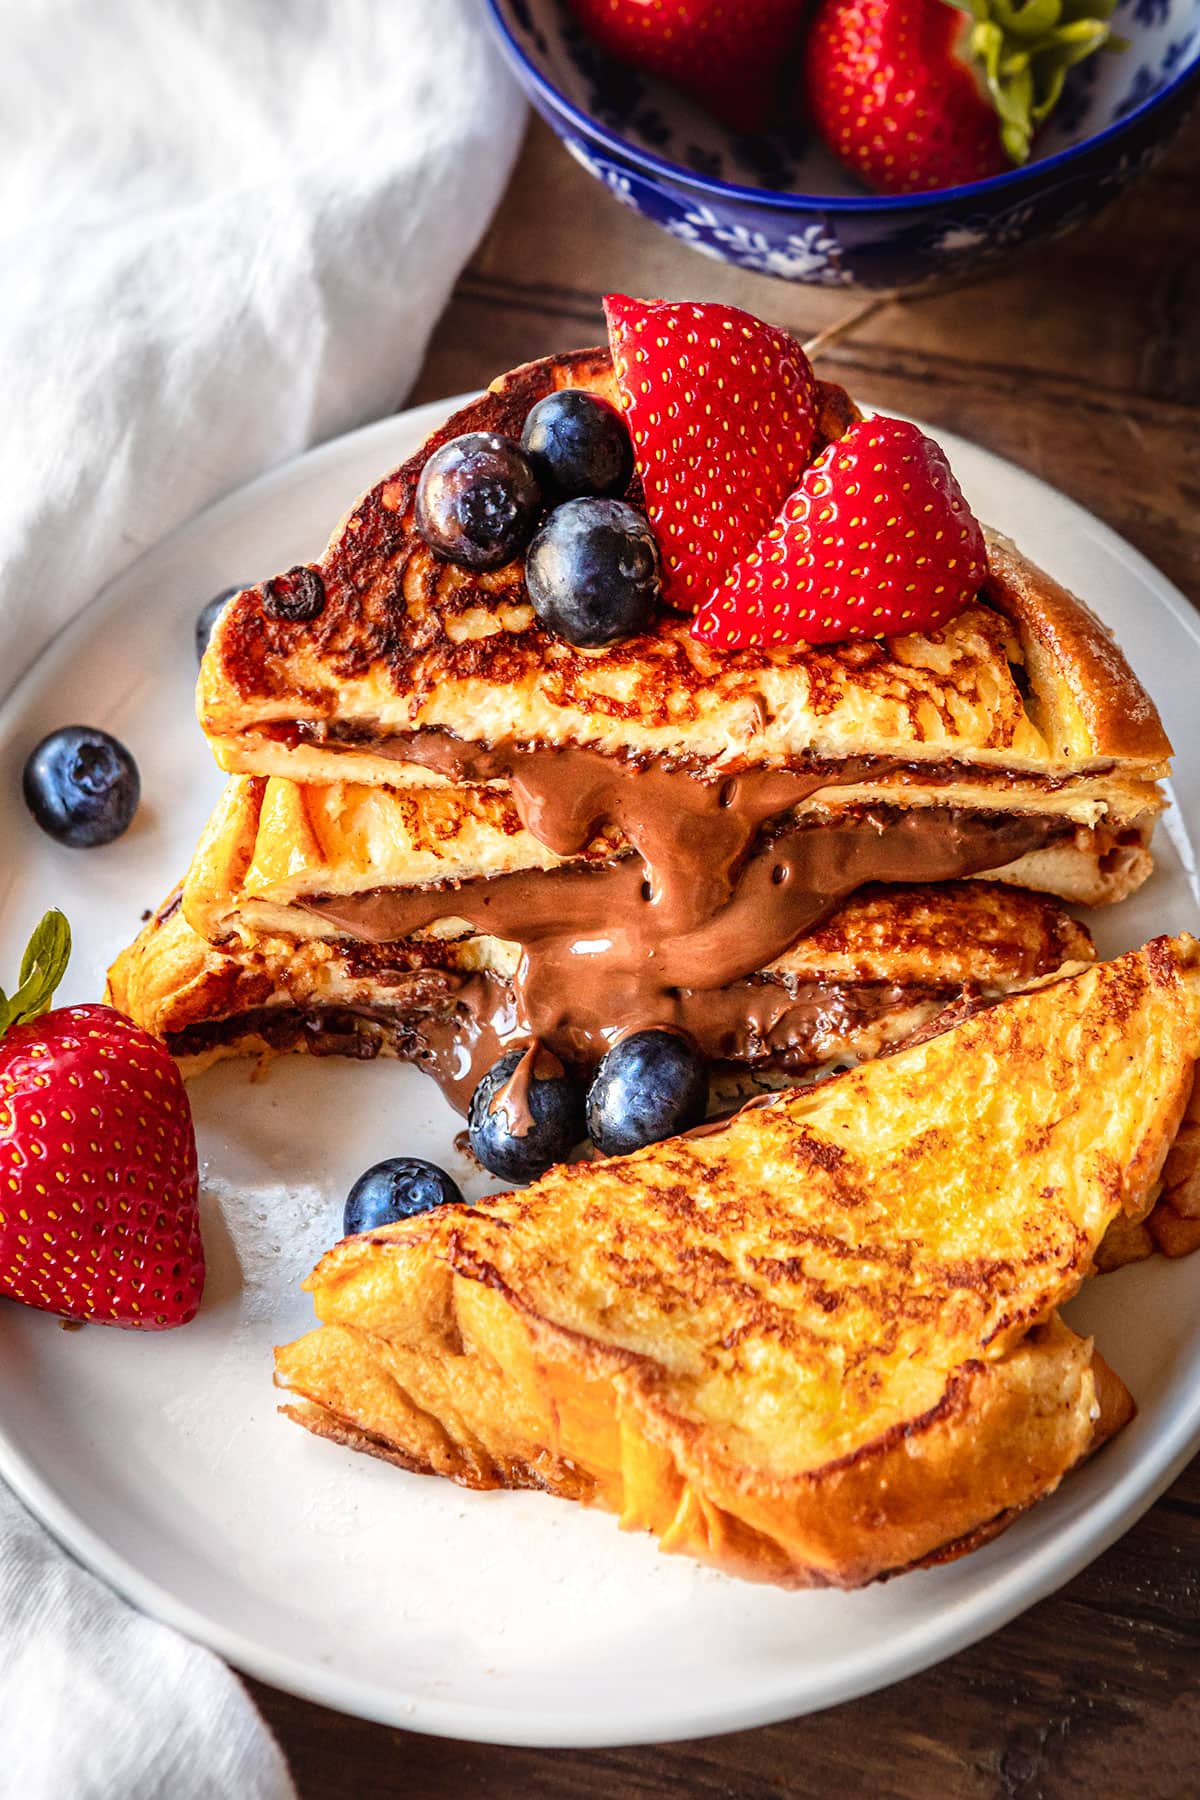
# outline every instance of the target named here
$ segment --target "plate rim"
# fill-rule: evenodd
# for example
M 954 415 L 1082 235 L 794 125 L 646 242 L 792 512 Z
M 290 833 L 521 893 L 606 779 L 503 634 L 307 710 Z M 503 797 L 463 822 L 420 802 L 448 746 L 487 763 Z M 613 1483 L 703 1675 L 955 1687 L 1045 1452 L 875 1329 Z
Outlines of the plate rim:
M 760 1696 L 692 1716 L 677 1705 L 669 1723 L 654 1714 L 653 1702 L 625 1706 L 618 1725 L 600 1728 L 591 1713 L 568 1710 L 552 1714 L 457 1701 L 370 1684 L 306 1657 L 283 1654 L 184 1600 L 111 1547 L 45 1477 L 4 1420 L 0 1418 L 0 1475 L 66 1551 L 138 1608 L 213 1650 L 240 1671 L 302 1699 L 398 1729 L 470 1741 L 533 1748 L 596 1748 L 682 1741 L 747 1729 L 815 1712 L 906 1679 L 981 1640 L 1060 1588 L 1115 1542 L 1163 1493 L 1200 1445 L 1200 1386 L 1146 1445 L 1138 1463 L 1057 1531 L 954 1610 L 904 1626 L 840 1662 L 834 1674 L 820 1679 L 806 1671 L 799 1693 L 794 1670 L 762 1683 Z M 205 507 L 129 564 L 47 642 L 13 685 L 0 694 L 0 714 L 19 709 L 25 692 L 38 684 L 47 659 L 69 655 L 72 636 L 85 635 L 92 618 L 133 575 L 169 558 L 182 538 L 224 526 L 292 484 L 300 473 L 319 474 L 370 449 L 374 442 L 401 444 L 438 425 L 471 394 L 420 404 L 353 430 L 285 461 Z M 1200 620 L 1185 596 L 1153 563 L 1111 527 L 1045 480 L 959 434 L 938 427 L 936 434 L 951 450 L 958 443 L 1037 488 L 1051 500 L 1066 532 L 1079 532 L 1097 543 L 1154 593 L 1198 648 Z

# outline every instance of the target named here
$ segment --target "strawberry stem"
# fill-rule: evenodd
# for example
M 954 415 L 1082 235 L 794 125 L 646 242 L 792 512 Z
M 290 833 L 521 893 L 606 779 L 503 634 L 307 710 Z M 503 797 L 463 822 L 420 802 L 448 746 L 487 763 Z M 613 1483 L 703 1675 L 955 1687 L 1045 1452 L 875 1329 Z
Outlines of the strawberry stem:
M 1117 0 L 983 0 L 946 0 L 974 20 L 966 39 L 967 53 L 980 70 L 999 118 L 1002 141 L 1014 164 L 1027 161 L 1033 136 L 1057 105 L 1068 70 L 1100 49 L 1122 50 L 1128 46 L 1112 34 L 1110 21 Z
M 33 932 L 21 963 L 18 988 L 10 999 L 0 988 L 0 1036 L 16 1025 L 35 1019 L 47 1011 L 68 964 L 71 952 L 71 934 L 68 921 L 60 910 L 50 909 Z

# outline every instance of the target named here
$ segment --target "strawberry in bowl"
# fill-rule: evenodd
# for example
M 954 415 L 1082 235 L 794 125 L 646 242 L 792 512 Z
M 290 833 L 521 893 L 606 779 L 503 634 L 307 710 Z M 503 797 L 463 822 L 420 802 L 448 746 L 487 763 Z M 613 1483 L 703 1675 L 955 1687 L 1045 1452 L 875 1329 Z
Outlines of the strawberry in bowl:
M 974 7 L 943 0 L 819 0 L 805 44 L 801 100 L 827 147 L 871 188 L 881 193 L 908 194 L 983 181 L 1029 161 L 1035 133 L 1047 122 L 1061 98 L 1067 72 L 1100 49 L 1126 47 L 1112 34 L 1109 22 L 1117 0 L 1029 0 L 1015 7 L 1006 0 L 977 0 Z
M 587 33 L 605 51 L 666 80 L 695 99 L 715 117 L 741 133 L 768 127 L 779 103 L 781 71 L 796 42 L 807 0 L 744 0 L 738 5 L 725 0 L 570 0 L 573 12 Z
M 199 1225 L 197 1155 L 190 1107 L 178 1069 L 163 1045 L 108 1005 L 86 1004 L 51 1009 L 51 1000 L 70 957 L 70 931 L 63 914 L 51 910 L 38 926 L 25 953 L 16 990 L 10 997 L 0 990 L 0 1295 L 67 1318 L 142 1330 L 160 1330 L 188 1323 L 197 1312 L 204 1283 L 204 1254 Z
M 979 0 L 978 16 L 946 0 L 809 0 L 798 7 L 787 47 L 761 59 L 756 47 L 786 23 L 782 12 L 757 4 L 702 8 L 699 0 L 586 0 L 588 23 L 574 0 L 483 0 L 515 76 L 575 159 L 617 199 L 705 256 L 794 282 L 900 290 L 960 277 L 1083 224 L 1139 176 L 1180 127 L 1200 87 L 1200 0 L 1164 0 L 1160 8 L 1123 8 L 1117 24 L 1126 49 L 1108 54 L 1109 0 L 1040 0 L 1001 9 L 1001 0 Z M 854 135 L 865 86 L 904 112 L 903 144 L 863 145 Z M 807 92 L 823 74 L 831 80 L 828 120 L 810 113 Z M 897 65 L 915 67 L 925 94 L 922 118 L 907 97 Z M 731 49 L 721 35 L 721 13 L 744 21 L 744 43 Z M 908 43 L 906 19 L 928 22 L 921 44 Z

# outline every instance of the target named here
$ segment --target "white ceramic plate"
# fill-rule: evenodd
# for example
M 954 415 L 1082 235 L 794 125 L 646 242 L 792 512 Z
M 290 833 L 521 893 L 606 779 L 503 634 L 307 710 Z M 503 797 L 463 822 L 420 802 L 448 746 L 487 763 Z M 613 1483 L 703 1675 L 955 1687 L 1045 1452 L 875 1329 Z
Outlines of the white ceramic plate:
M 959 1563 L 852 1595 L 791 1595 L 730 1581 L 619 1532 L 612 1518 L 537 1495 L 476 1495 L 341 1451 L 276 1417 L 270 1350 L 311 1323 L 297 1283 L 340 1232 L 342 1197 L 358 1172 L 386 1153 L 419 1152 L 449 1164 L 472 1196 L 480 1190 L 452 1148 L 458 1122 L 424 1077 L 401 1066 L 284 1059 L 259 1083 L 245 1064 L 225 1064 L 194 1084 L 210 1276 L 201 1317 L 184 1331 L 147 1337 L 95 1328 L 65 1333 L 51 1318 L 0 1302 L 0 1471 L 68 1546 L 139 1605 L 208 1643 L 245 1671 L 312 1699 L 397 1726 L 488 1741 L 563 1747 L 661 1740 L 732 1730 L 818 1708 L 909 1675 L 992 1630 L 1078 1572 L 1154 1500 L 1200 1441 L 1200 1262 L 1150 1262 L 1095 1282 L 1072 1311 L 1131 1385 L 1142 1410 L 1119 1440 L 996 1543 Z M 354 495 L 415 446 L 448 409 L 438 405 L 386 421 L 308 455 L 225 501 L 145 557 L 57 641 L 0 709 L 0 977 L 14 972 L 28 928 L 51 902 L 69 911 L 78 943 L 64 998 L 96 997 L 106 965 L 184 868 L 221 782 L 193 719 L 193 616 L 209 594 L 315 555 Z M 1200 630 L 1185 600 L 1132 549 L 1080 509 L 1015 468 L 940 433 L 973 505 L 1100 609 L 1159 702 L 1178 751 L 1177 807 L 1159 841 L 1160 869 L 1136 901 L 1091 921 L 1107 954 L 1161 931 L 1200 927 L 1187 825 L 1200 826 Z M 143 770 L 144 806 L 127 839 L 98 852 L 60 850 L 27 819 L 18 792 L 22 759 L 43 731 L 78 720 L 103 725 L 130 744 Z

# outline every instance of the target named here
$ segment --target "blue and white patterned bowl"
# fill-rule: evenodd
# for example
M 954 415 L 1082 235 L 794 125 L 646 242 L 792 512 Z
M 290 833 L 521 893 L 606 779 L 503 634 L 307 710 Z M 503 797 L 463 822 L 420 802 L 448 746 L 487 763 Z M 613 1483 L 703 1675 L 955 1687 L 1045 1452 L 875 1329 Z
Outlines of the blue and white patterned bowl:
M 1074 70 L 1059 108 L 1029 164 L 985 181 L 917 196 L 867 196 L 817 143 L 739 138 L 675 91 L 604 56 L 583 35 L 564 0 L 485 0 L 505 52 L 529 97 L 578 161 L 618 199 L 705 255 L 793 281 L 896 289 L 961 275 L 1029 244 L 1061 235 L 1093 215 L 1153 162 L 1174 134 L 1200 89 L 1200 0 L 1119 0 L 1116 28 L 1131 43 L 1127 52 L 1098 55 Z

